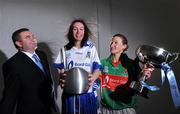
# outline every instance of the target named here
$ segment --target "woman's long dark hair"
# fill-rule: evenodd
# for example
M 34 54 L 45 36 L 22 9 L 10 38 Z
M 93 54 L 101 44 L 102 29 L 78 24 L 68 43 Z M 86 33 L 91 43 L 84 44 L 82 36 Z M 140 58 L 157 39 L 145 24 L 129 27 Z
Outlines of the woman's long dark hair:
M 78 22 L 83 24 L 84 25 L 84 29 L 85 33 L 84 31 L 84 36 L 81 42 L 81 47 L 83 47 L 86 42 L 87 42 L 89 38 L 92 34 L 86 23 L 85 24 L 84 20 L 80 19 L 75 19 L 77 20 L 72 21 L 71 26 L 70 24 L 69 30 L 66 36 L 68 40 L 69 41 L 67 45 L 65 46 L 67 50 L 71 49 L 75 44 L 75 39 L 73 35 L 73 28 L 75 23 Z

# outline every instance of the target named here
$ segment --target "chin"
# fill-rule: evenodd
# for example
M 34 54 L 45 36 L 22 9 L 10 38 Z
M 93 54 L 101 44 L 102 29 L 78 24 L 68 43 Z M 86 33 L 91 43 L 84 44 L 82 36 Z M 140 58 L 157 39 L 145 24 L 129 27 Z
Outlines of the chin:
M 114 54 L 117 52 L 112 50 L 110 51 L 113 55 Z

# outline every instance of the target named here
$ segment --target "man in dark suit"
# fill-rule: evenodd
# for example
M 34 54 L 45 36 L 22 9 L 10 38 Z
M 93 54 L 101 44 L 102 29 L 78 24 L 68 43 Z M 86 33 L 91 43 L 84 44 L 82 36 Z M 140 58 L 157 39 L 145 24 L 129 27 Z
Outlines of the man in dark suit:
M 13 33 L 12 35 L 12 39 L 15 46 L 18 50 L 18 52 L 12 57 L 3 64 L 3 69 L 4 81 L 5 87 L 3 93 L 3 98 L 1 99 L 0 106 L 0 114 L 11 114 L 15 111 L 16 114 L 51 114 L 52 106 L 53 108 L 54 102 L 52 88 L 52 80 L 49 67 L 49 63 L 48 63 L 46 55 L 41 51 L 36 50 L 37 46 L 37 41 L 33 34 L 29 29 L 25 28 L 21 28 Z M 42 69 L 36 64 L 36 60 L 37 59 L 38 59 L 41 64 Z M 34 53 L 35 54 L 37 58 L 36 59 L 33 58 Z

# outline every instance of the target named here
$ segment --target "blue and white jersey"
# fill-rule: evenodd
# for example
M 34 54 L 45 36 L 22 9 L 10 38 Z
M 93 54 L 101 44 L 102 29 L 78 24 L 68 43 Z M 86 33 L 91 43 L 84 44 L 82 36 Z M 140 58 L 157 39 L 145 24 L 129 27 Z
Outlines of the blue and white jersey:
M 66 66 L 68 70 L 74 67 L 78 67 L 82 68 L 88 72 L 91 73 L 93 73 L 93 71 L 100 68 L 100 62 L 97 51 L 95 47 L 91 42 L 88 42 L 81 48 L 72 47 L 72 49 L 68 50 L 65 51 L 65 55 L 67 64 L 67 66 Z M 64 66 L 63 57 L 61 53 L 61 51 L 59 51 L 58 55 L 55 61 L 55 67 L 60 69 L 64 69 Z
M 85 70 L 90 73 L 93 73 L 95 70 L 100 69 L 100 62 L 98 54 L 96 48 L 92 43 L 88 41 L 85 45 L 81 48 L 72 47 L 70 50 L 66 50 L 65 53 L 65 54 L 67 65 L 66 67 L 68 70 L 75 67 L 79 67 L 84 69 Z M 55 67 L 60 69 L 64 69 L 63 55 L 62 54 L 60 50 L 58 54 L 58 55 L 55 61 Z

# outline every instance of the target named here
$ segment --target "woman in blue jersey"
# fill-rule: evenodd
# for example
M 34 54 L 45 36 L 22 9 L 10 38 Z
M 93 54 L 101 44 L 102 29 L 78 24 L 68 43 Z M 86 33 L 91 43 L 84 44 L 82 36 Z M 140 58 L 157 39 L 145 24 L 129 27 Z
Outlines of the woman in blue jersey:
M 62 95 L 62 114 L 97 114 L 98 104 L 98 99 L 97 94 L 94 87 L 95 87 L 95 81 L 99 76 L 100 61 L 98 55 L 97 51 L 94 45 L 89 41 L 89 37 L 92 35 L 89 29 L 86 24 L 83 20 L 79 19 L 80 20 L 74 20 L 71 24 L 69 28 L 69 30 L 67 34 L 67 38 L 69 42 L 64 46 L 66 59 L 67 63 L 67 67 L 66 69 L 68 70 L 75 67 L 79 67 L 84 69 L 85 70 L 89 73 L 88 79 L 89 83 L 88 82 L 89 87 L 88 92 L 84 94 L 78 95 L 66 94 L 68 93 L 63 92 Z M 60 69 L 59 70 L 60 76 L 60 84 L 63 89 L 65 82 L 65 81 L 62 77 L 66 76 L 66 72 L 64 72 L 64 68 L 62 55 L 60 51 L 55 61 L 56 68 Z
M 102 67 L 101 84 L 102 89 L 101 100 L 101 108 L 102 114 L 136 114 L 135 107 L 136 109 L 136 96 L 134 92 L 130 87 L 130 83 L 134 80 L 138 81 L 138 77 L 140 73 L 145 73 L 143 74 L 147 76 L 148 79 L 150 77 L 153 70 L 154 70 L 153 65 L 151 68 L 147 68 L 144 64 L 142 70 L 139 65 L 139 61 L 137 58 L 134 60 L 130 59 L 125 52 L 128 48 L 128 43 L 127 39 L 124 35 L 120 34 L 115 34 L 112 39 L 111 41 L 110 48 L 110 52 L 111 52 L 110 56 L 105 59 L 101 60 Z

